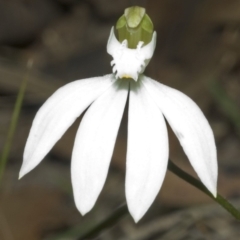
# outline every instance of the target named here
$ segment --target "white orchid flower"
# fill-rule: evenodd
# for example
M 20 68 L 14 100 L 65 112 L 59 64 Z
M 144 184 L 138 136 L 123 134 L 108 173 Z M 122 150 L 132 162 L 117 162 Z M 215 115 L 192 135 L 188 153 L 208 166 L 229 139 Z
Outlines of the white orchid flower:
M 144 215 L 156 197 L 161 187 L 167 168 L 169 154 L 168 137 L 166 125 L 164 118 L 165 117 L 179 140 L 194 169 L 202 182 L 211 193 L 216 197 L 217 171 L 217 164 L 216 149 L 213 134 L 208 122 L 199 108 L 190 98 L 178 91 L 162 84 L 142 74 L 146 66 L 154 53 L 156 41 L 156 32 L 152 33 L 148 43 L 140 40 L 135 48 L 128 48 L 128 44 L 131 40 L 118 41 L 112 28 L 107 46 L 107 51 L 113 58 L 113 73 L 105 76 L 78 80 L 61 87 L 47 100 L 39 110 L 35 118 L 25 147 L 23 164 L 20 173 L 21 177 L 36 167 L 77 118 L 89 107 L 82 120 L 77 133 L 73 149 L 71 167 L 71 174 L 75 203 L 82 216 L 92 209 L 105 183 L 119 127 L 129 93 L 128 129 L 126 175 L 126 197 L 129 210 L 136 223 Z M 134 7 L 126 10 L 120 22 L 124 19 L 129 25 L 138 25 L 144 23 L 142 19 L 148 17 L 142 8 Z M 141 14 L 136 14 L 138 10 Z

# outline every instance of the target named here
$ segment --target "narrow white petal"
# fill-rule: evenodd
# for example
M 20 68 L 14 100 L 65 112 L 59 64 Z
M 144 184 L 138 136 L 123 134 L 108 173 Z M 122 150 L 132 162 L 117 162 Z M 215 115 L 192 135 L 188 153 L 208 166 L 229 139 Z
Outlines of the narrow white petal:
M 90 104 L 110 86 L 114 83 L 115 79 L 112 75 L 107 75 L 103 77 L 98 77 L 80 80 L 67 84 L 56 91 L 42 106 L 37 113 L 33 122 L 27 142 L 25 147 L 23 164 L 19 174 L 20 178 L 37 166 L 54 145 L 62 136 L 64 133 L 75 120 Z
M 118 131 L 125 106 L 128 93 L 128 81 L 121 81 L 119 80 L 113 85 L 100 97 L 93 103 L 83 118 L 76 136 L 72 158 L 71 173 L 74 196 L 75 202 L 78 209 L 83 215 L 92 209 L 102 189 L 105 182 Z
M 137 83 L 131 82 L 130 98 L 129 103 L 128 137 L 127 152 L 126 189 L 126 195 L 128 207 L 131 214 L 136 222 L 140 220 L 152 203 L 157 195 L 160 189 L 166 172 L 168 159 L 168 145 L 167 128 L 163 116 L 158 107 L 141 83 Z
M 214 196 L 216 196 L 217 174 L 217 158 L 215 142 L 212 130 L 207 120 L 198 106 L 188 97 L 179 91 L 166 86 L 146 77 L 143 77 L 143 83 L 146 88 L 154 99 L 166 118 L 180 142 L 194 169 L 203 183 Z

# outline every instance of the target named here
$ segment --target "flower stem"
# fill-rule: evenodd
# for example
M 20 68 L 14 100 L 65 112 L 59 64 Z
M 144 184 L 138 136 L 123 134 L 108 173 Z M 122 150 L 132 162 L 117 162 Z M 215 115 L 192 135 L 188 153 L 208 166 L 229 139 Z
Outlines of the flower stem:
M 187 173 L 185 172 L 176 165 L 170 160 L 169 161 L 168 166 L 168 170 L 170 171 L 179 177 L 197 188 L 206 194 L 210 197 L 220 205 L 224 208 L 233 216 L 238 220 L 240 220 L 240 212 L 229 202 L 225 199 L 219 194 L 218 193 L 216 199 L 206 188 L 201 182 Z

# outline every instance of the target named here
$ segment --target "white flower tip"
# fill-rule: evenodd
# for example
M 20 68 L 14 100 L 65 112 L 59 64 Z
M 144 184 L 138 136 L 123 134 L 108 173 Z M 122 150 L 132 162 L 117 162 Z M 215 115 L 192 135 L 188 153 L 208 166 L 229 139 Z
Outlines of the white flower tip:
M 90 210 L 84 209 L 80 209 L 82 210 L 78 209 L 82 216 L 86 215 Z
M 19 180 L 25 175 L 29 172 L 24 166 L 23 164 L 20 170 L 19 175 L 18 181 Z
M 143 217 L 139 215 L 140 216 L 136 215 L 135 216 L 131 214 L 131 216 L 132 216 L 135 223 L 136 223 L 140 222 L 138 221 Z
M 135 200 L 130 197 L 128 193 L 126 193 L 127 204 L 130 215 L 131 215 L 135 222 L 136 223 L 143 217 L 151 205 L 149 201 L 141 200 L 139 199 L 142 197 L 139 197 L 136 199 Z
M 20 172 L 18 177 L 18 181 L 19 180 L 25 175 Z
M 217 190 L 214 192 L 212 192 L 213 195 L 216 199 L 217 197 Z
M 77 204 L 76 202 L 76 206 L 78 210 L 81 214 L 82 216 L 86 215 L 93 207 L 95 205 L 90 202 L 89 203 L 85 203 L 81 202 L 83 203 L 79 203 Z
M 19 179 L 20 179 L 25 175 L 31 171 L 35 166 L 34 164 L 36 163 L 33 161 L 29 161 L 29 159 L 27 159 L 24 157 L 23 163 L 20 170 L 19 175 Z
M 210 175 L 205 174 L 205 178 L 202 178 L 201 180 L 202 182 L 210 193 L 216 198 L 217 196 L 217 177 L 214 177 Z
M 217 197 L 217 189 L 216 184 L 212 184 L 210 185 L 209 183 L 207 187 L 208 189 L 215 198 Z
M 146 212 L 147 211 L 142 211 L 140 207 L 139 208 L 131 209 L 128 207 L 130 213 L 135 223 L 138 223 L 141 218 L 143 217 Z
M 212 195 L 216 198 L 217 196 L 217 166 L 213 167 L 215 168 L 209 168 L 208 171 L 209 169 L 208 173 L 204 171 L 205 173 L 201 178 L 201 180 L 206 187 Z

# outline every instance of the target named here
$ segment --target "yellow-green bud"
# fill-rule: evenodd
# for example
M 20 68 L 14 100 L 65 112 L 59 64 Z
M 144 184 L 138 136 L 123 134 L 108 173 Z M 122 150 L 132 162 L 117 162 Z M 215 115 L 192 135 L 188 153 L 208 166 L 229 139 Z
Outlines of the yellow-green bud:
M 144 42 L 144 45 L 148 44 L 151 41 L 154 29 L 153 24 L 150 18 L 146 13 L 146 11 L 143 7 L 134 6 L 129 8 L 125 9 L 124 13 L 119 19 L 117 22 L 116 27 L 117 33 L 117 37 L 120 42 L 124 41 L 126 38 L 128 41 L 128 47 L 131 48 L 136 48 L 139 42 L 140 41 Z

